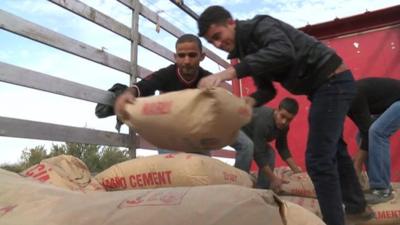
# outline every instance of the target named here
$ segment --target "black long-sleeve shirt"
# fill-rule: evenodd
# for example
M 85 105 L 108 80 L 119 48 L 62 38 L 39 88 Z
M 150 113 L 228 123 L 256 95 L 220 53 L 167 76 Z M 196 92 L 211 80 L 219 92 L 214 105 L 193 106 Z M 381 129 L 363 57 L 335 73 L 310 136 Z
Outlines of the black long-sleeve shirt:
M 154 95 L 155 91 L 167 92 L 176 91 L 182 90 L 190 88 L 196 88 L 198 83 L 200 79 L 211 74 L 209 71 L 205 70 L 200 67 L 198 75 L 193 79 L 191 81 L 187 81 L 179 74 L 178 69 L 176 63 L 167 67 L 161 69 L 153 73 L 144 79 L 133 85 L 133 87 L 136 87 L 138 92 L 138 96 L 149 96 Z
M 262 106 L 257 108 L 254 108 L 251 122 L 244 126 L 242 129 L 254 142 L 254 159 L 261 168 L 268 164 L 268 154 L 262 154 L 266 151 L 268 151 L 271 149 L 266 148 L 267 142 L 275 140 L 275 145 L 280 156 L 284 160 L 291 157 L 291 154 L 288 148 L 287 139 L 287 135 L 290 127 L 288 127 L 282 130 L 277 128 L 275 124 L 274 117 L 274 110 L 267 107 Z
M 400 100 L 400 80 L 389 78 L 380 78 L 377 77 L 373 78 L 366 78 L 356 81 L 357 90 L 357 94 L 353 101 L 349 111 L 348 115 L 351 119 L 356 125 L 360 131 L 361 137 L 361 148 L 364 150 L 368 150 L 368 132 L 369 128 L 373 122 L 372 115 L 376 115 L 381 114 L 395 102 Z

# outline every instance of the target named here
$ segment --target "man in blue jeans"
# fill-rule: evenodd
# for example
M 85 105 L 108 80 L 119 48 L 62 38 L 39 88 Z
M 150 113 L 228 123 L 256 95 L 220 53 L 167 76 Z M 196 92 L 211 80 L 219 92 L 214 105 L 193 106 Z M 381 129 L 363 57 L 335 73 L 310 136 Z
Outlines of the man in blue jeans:
M 355 167 L 358 174 L 362 171 L 362 166 L 365 162 L 368 156 L 367 170 L 371 192 L 365 195 L 368 203 L 375 204 L 387 201 L 393 198 L 390 182 L 391 175 L 390 156 L 390 142 L 389 138 L 400 128 L 400 80 L 389 78 L 383 78 L 371 77 L 356 81 L 357 90 L 357 94 L 353 101 L 348 115 L 356 125 L 360 132 L 361 141 L 358 153 L 354 160 Z M 372 117 L 376 115 L 380 116 L 374 121 Z
M 248 76 L 252 77 L 257 88 L 256 92 L 252 94 L 248 100 L 253 106 L 259 106 L 273 99 L 276 93 L 273 82 L 278 82 L 294 95 L 307 95 L 311 102 L 309 113 L 309 131 L 306 155 L 306 167 L 314 185 L 324 221 L 329 225 L 345 225 L 345 214 L 348 219 L 359 220 L 370 220 L 374 215 L 371 208 L 367 207 L 353 164 L 342 137 L 344 121 L 352 100 L 356 93 L 355 85 L 351 71 L 346 66 L 335 52 L 314 38 L 281 21 L 266 15 L 260 15 L 248 20 L 234 20 L 228 11 L 220 6 L 210 6 L 200 15 L 198 22 L 199 34 L 216 47 L 230 53 L 228 58 L 239 58 L 240 62 L 232 67 L 201 79 L 199 87 L 211 87 L 218 86 L 222 81 Z
M 128 115 L 124 110 L 124 105 L 128 103 L 133 103 L 136 97 L 150 96 L 154 94 L 157 90 L 163 93 L 191 88 L 197 88 L 197 85 L 201 78 L 212 74 L 200 67 L 200 62 L 204 59 L 205 55 L 202 50 L 201 40 L 197 36 L 190 34 L 185 34 L 178 38 L 175 46 L 176 52 L 174 55 L 176 63 L 161 69 L 155 72 L 128 88 L 119 95 L 115 101 L 113 112 L 119 117 L 127 117 Z M 253 155 L 253 143 L 244 133 L 240 131 L 236 142 L 231 145 L 236 151 L 235 164 L 234 166 L 247 172 L 249 171 Z M 159 153 L 166 153 L 171 151 L 159 149 Z

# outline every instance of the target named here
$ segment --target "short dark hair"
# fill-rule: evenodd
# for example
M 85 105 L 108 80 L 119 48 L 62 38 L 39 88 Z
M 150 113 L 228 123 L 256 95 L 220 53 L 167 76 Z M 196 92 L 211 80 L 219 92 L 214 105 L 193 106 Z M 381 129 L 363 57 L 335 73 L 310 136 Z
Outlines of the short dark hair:
M 199 49 L 202 53 L 202 45 L 201 41 L 199 37 L 192 34 L 184 34 L 178 38 L 176 42 L 175 47 L 177 47 L 177 45 L 182 43 L 189 42 L 193 42 L 197 44 L 199 48 Z
M 284 109 L 290 113 L 294 115 L 296 115 L 298 111 L 299 105 L 298 107 L 298 102 L 294 99 L 289 97 L 285 97 L 287 98 L 282 99 L 279 105 L 279 109 Z
M 201 13 L 197 22 L 199 31 L 198 34 L 200 37 L 204 36 L 207 32 L 210 26 L 214 24 L 225 24 L 228 19 L 232 19 L 230 12 L 221 6 L 215 5 L 216 6 L 211 6 Z

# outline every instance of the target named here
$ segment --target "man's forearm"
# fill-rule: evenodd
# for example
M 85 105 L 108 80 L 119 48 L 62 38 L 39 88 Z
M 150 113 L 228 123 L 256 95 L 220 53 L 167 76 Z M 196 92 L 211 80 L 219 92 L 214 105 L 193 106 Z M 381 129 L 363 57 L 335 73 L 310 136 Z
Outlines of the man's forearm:
M 292 157 L 288 158 L 286 160 L 287 165 L 290 167 L 293 172 L 297 173 L 301 172 L 301 171 L 300 167 L 296 164 Z
M 277 178 L 276 177 L 271 168 L 267 165 L 262 168 L 262 169 L 268 178 L 270 180 L 275 179 L 273 178 Z

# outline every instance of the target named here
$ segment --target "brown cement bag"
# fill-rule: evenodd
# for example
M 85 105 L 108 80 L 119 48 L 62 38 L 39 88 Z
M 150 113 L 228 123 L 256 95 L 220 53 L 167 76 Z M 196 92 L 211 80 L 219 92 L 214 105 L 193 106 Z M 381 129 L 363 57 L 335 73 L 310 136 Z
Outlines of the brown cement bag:
M 322 215 L 319 206 L 318 200 L 315 198 L 302 197 L 298 196 L 288 195 L 280 195 L 279 197 L 283 200 L 294 203 L 301 206 L 301 207 L 305 208 L 313 213 L 319 217 L 322 218 Z
M 306 197 L 314 197 L 315 199 L 316 195 L 315 190 L 312 182 L 310 178 L 306 172 L 298 173 L 293 173 L 293 171 L 288 167 L 280 167 L 274 169 L 274 174 L 278 177 L 284 180 L 289 181 L 289 183 L 286 183 L 281 186 L 282 194 L 286 195 L 290 195 Z
M 182 153 L 175 154 L 165 154 L 135 159 L 123 162 L 115 165 L 96 175 L 95 178 L 99 182 L 109 191 L 131 189 L 142 189 L 166 187 L 189 186 L 194 186 L 216 184 L 231 184 L 240 185 L 252 188 L 253 184 L 250 175 L 219 160 L 206 156 L 196 154 Z
M 367 222 L 359 223 L 355 223 L 351 221 L 347 221 L 349 225 L 400 225 L 400 198 L 397 190 L 395 193 L 395 198 L 392 200 L 381 204 L 371 205 L 372 208 L 375 213 L 376 218 L 371 220 Z M 282 199 L 290 202 L 295 203 L 307 209 L 316 215 L 322 217 L 317 199 L 294 196 L 278 196 Z
M 376 220 L 373 220 L 367 223 L 363 223 L 362 225 L 389 225 L 387 224 L 394 225 L 399 225 L 400 223 L 400 202 L 399 189 L 395 189 L 395 197 L 393 200 L 383 203 L 372 205 L 371 206 L 372 208 L 375 212 Z
M 91 224 L 114 225 L 129 225 L 134 224 L 143 225 L 147 224 L 178 225 L 268 225 L 321 225 L 325 224 L 317 217 L 299 206 L 281 200 L 270 191 L 247 188 L 234 185 L 215 185 L 195 187 L 166 188 L 142 190 L 134 190 L 115 192 L 92 192 L 88 193 L 76 192 L 22 178 L 11 176 L 3 176 L 0 172 L 0 225 L 19 225 L 23 224 L 32 225 L 86 225 Z
M 222 88 L 215 88 L 211 89 L 191 89 L 174 92 L 148 97 L 140 97 L 135 100 L 134 104 L 127 104 L 126 109 L 130 115 L 130 120 L 124 122 L 137 131 L 146 140 L 160 148 L 186 152 L 197 152 L 215 149 L 219 149 L 234 142 L 241 127 L 250 121 L 252 113 L 251 108 L 246 104 L 244 100 L 239 98 Z
M 62 155 L 43 160 L 39 163 L 27 169 L 20 174 L 23 176 L 28 177 L 33 179 L 44 183 L 48 183 L 53 185 L 71 190 L 88 191 L 106 191 L 95 179 L 92 179 L 90 172 L 84 162 L 77 158 L 73 156 L 67 155 Z

